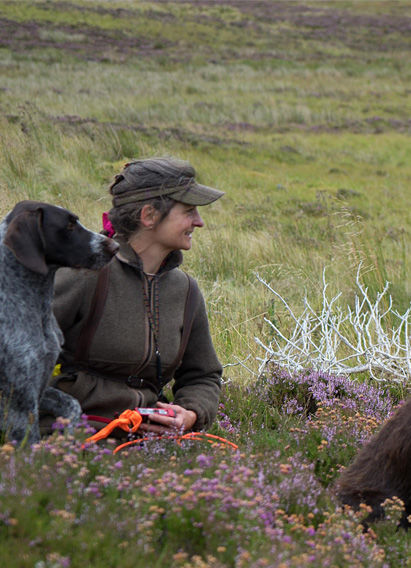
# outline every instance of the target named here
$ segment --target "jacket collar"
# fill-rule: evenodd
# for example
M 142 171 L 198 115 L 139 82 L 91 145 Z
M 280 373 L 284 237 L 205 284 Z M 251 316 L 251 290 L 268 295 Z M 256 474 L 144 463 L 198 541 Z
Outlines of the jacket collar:
M 127 240 L 117 236 L 114 236 L 115 240 L 120 246 L 119 250 L 115 255 L 118 260 L 135 268 L 140 272 L 143 272 L 143 267 L 141 259 L 139 256 L 130 245 Z M 174 250 L 164 260 L 157 274 L 160 274 L 180 266 L 183 260 L 183 256 L 180 250 Z

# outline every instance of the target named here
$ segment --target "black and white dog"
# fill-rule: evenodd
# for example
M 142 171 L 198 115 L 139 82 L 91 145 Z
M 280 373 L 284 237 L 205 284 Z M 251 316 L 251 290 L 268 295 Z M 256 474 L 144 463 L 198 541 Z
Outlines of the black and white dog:
M 80 224 L 76 215 L 63 208 L 35 201 L 22 201 L 16 205 L 0 224 L 0 429 L 4 439 L 22 441 L 26 436 L 29 444 L 40 440 L 39 423 L 39 411 L 67 418 L 74 423 L 80 419 L 81 411 L 79 403 L 69 395 L 48 386 L 49 381 L 61 347 L 63 337 L 52 311 L 52 298 L 55 271 L 62 266 L 95 269 L 103 267 L 117 251 L 118 246 L 113 240 L 88 230 Z

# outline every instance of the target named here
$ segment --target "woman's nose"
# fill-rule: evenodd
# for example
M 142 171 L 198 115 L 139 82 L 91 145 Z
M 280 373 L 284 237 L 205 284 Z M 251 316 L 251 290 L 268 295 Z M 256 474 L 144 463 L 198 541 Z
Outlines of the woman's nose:
M 197 227 L 202 227 L 204 226 L 204 222 L 198 211 L 196 209 L 196 214 L 194 217 L 193 221 L 193 225 Z

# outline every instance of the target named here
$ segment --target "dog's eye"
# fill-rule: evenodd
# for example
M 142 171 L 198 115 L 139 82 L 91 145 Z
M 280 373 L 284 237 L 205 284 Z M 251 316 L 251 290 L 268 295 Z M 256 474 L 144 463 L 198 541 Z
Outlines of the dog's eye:
M 67 225 L 67 229 L 71 231 L 75 228 L 77 223 L 77 219 L 73 217 L 71 218 L 70 218 Z

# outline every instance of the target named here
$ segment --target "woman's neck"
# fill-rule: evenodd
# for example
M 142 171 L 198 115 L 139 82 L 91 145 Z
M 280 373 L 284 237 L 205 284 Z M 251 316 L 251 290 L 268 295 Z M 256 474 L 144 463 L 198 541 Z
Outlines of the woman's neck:
M 144 233 L 139 233 L 130 237 L 129 243 L 130 245 L 140 258 L 143 266 L 143 271 L 147 274 L 156 274 L 164 260 L 171 251 L 165 250 L 156 243 L 150 242 L 150 239 L 146 237 Z

